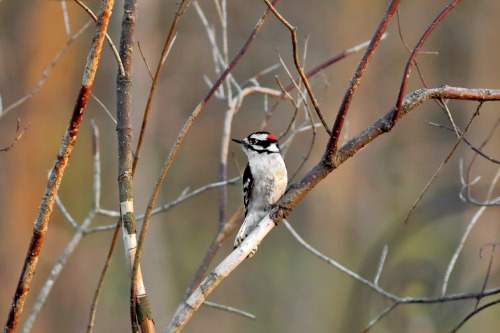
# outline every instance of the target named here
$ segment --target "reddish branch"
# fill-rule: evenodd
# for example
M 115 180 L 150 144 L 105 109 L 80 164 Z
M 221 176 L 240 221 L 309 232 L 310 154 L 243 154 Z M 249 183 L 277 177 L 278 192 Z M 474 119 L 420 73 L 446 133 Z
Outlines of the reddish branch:
M 395 111 L 400 113 L 399 119 L 421 104 L 430 99 L 448 99 L 465 100 L 488 101 L 500 101 L 500 90 L 482 89 L 470 89 L 445 86 L 438 87 L 440 88 L 418 90 L 405 97 L 399 111 L 394 107 L 383 116 L 378 119 L 370 126 L 343 145 L 332 160 L 327 160 L 327 157 L 330 152 L 330 147 L 327 148 L 321 160 L 302 180 L 297 183 L 291 184 L 289 189 L 280 202 L 280 208 L 276 210 L 274 216 L 276 217 L 275 222 L 279 222 L 278 217 L 285 217 L 298 202 L 306 194 L 318 183 L 341 164 L 379 136 L 390 131 L 393 127 L 392 121 Z
M 95 33 L 93 37 L 92 45 L 84 72 L 82 83 L 69 124 L 61 144 L 60 149 L 50 174 L 47 186 L 41 202 L 37 218 L 36 217 L 33 233 L 26 257 L 16 289 L 11 308 L 5 327 L 4 332 L 15 332 L 23 309 L 24 304 L 36 267 L 46 231 L 47 231 L 49 218 L 51 214 L 56 196 L 67 164 L 72 150 L 73 150 L 92 86 L 97 69 L 104 40 L 114 0 L 109 0 L 102 3 Z
M 156 89 L 158 79 L 166 59 L 166 54 L 172 43 L 176 26 L 181 16 L 185 10 L 184 5 L 185 7 L 186 0 L 179 1 L 180 2 L 166 39 L 164 45 L 156 70 L 155 74 L 153 78 L 148 99 L 144 113 L 141 129 L 139 136 L 133 164 L 133 170 L 135 171 L 140 156 L 140 152 L 147 124 L 149 118 L 149 114 Z M 186 6 L 190 5 L 188 3 Z
M 362 44 L 346 50 L 320 64 L 309 71 L 305 73 L 305 77 L 309 78 L 337 62 L 359 51 L 366 46 L 367 43 L 362 43 Z M 302 82 L 302 78 L 300 77 L 293 82 L 284 88 L 280 96 L 277 97 L 275 102 L 266 114 L 262 127 L 262 130 L 266 128 L 269 121 L 280 102 L 286 97 L 286 93 L 292 91 L 296 87 Z
M 348 110 L 354 94 L 359 86 L 362 77 L 373 55 L 375 50 L 385 31 L 392 17 L 395 12 L 400 1 L 398 0 L 393 0 L 389 6 L 372 39 L 362 59 L 359 64 L 357 69 L 347 89 L 337 115 L 333 128 L 332 135 L 331 135 L 327 146 L 327 150 L 324 156 L 324 162 L 331 163 L 333 158 L 336 156 L 338 148 L 338 142 Z
M 460 0 L 455 0 L 451 3 L 441 12 L 427 29 L 422 36 L 413 50 L 406 65 L 405 72 L 404 70 L 403 78 L 397 100 L 396 105 L 398 111 L 401 107 L 402 101 L 404 96 L 410 75 L 411 70 L 417 56 L 421 48 L 425 42 L 432 32 L 445 16 L 457 5 Z M 399 117 L 399 112 L 395 112 L 393 116 L 392 122 L 395 123 Z

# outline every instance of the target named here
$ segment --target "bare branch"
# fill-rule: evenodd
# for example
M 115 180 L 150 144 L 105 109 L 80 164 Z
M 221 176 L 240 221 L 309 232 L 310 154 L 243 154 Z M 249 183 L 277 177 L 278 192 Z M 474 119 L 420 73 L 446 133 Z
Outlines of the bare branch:
M 202 305 L 223 310 L 229 312 L 238 314 L 247 318 L 254 319 L 258 318 L 255 315 L 229 306 L 219 304 L 207 301 L 204 301 Z
M 325 162 L 325 157 L 298 182 L 290 184 L 286 193 L 276 204 L 274 209 L 263 219 L 238 248 L 237 248 L 222 261 L 195 290 L 187 300 L 179 305 L 165 332 L 179 332 L 186 324 L 205 299 L 218 285 L 224 279 L 234 270 L 277 224 L 283 220 L 293 209 L 302 198 L 334 169 L 351 157 L 364 146 L 385 132 L 396 109 L 394 108 L 340 148 L 333 162 Z M 479 100 L 500 100 L 500 90 L 468 89 L 443 86 L 439 88 L 418 90 L 406 97 L 402 105 L 401 114 L 405 115 L 425 101 L 434 98 L 466 99 Z M 389 293 L 373 283 L 349 271 L 349 275 L 355 277 L 385 297 L 396 302 L 405 303 L 432 303 L 463 299 L 474 298 L 479 295 L 488 295 L 500 292 L 500 288 L 493 289 L 479 293 L 457 294 L 438 297 L 418 298 L 399 298 Z M 331 148 L 327 147 L 326 155 Z
M 322 63 L 304 74 L 309 78 L 324 70 L 324 69 L 353 54 L 358 52 L 364 48 L 368 47 L 369 42 L 365 42 L 346 50 Z M 267 113 L 265 118 L 261 127 L 265 129 L 271 117 L 278 105 L 283 99 L 286 95 L 281 94 Z M 301 81 L 300 77 L 296 79 L 285 88 L 286 91 L 289 92 L 298 86 Z M 388 34 L 384 33 L 381 38 L 381 40 L 385 39 Z
M 400 0 L 392 0 L 374 35 L 371 40 L 369 45 L 364 54 L 349 84 L 338 112 L 328 144 L 328 148 L 324 156 L 325 163 L 331 163 L 337 154 L 338 148 L 338 143 L 340 136 L 353 96 L 359 85 L 366 69 L 391 19 L 399 4 Z
M 416 208 L 427 191 L 433 183 L 437 178 L 451 157 L 454 153 L 459 144 L 461 143 L 463 138 L 470 127 L 474 119 L 478 114 L 483 102 L 480 102 L 475 112 L 470 119 L 464 131 L 460 136 L 444 160 L 421 192 L 420 194 L 413 204 L 404 221 L 405 225 L 407 223 L 411 216 L 413 212 Z
M 24 129 L 20 130 L 20 118 L 17 119 L 16 134 L 14 138 L 14 139 L 10 145 L 6 147 L 0 149 L 0 152 L 4 152 L 8 151 L 13 148 L 18 141 L 19 141 L 31 124 L 29 121 L 28 123 Z
M 293 57 L 296 68 L 304 84 L 318 116 L 326 131 L 331 136 L 331 131 L 328 126 L 320 110 L 319 105 L 315 97 L 311 87 L 299 61 L 297 39 L 296 31 L 297 29 L 290 24 L 274 7 L 268 0 L 264 0 L 264 1 L 268 7 L 279 20 L 290 30 L 292 42 L 293 53 Z
M 378 322 L 393 310 L 400 304 L 396 302 L 393 303 L 385 309 L 376 317 L 371 321 L 370 322 L 363 331 L 363 333 L 366 333 Z
M 40 252 L 48 225 L 49 218 L 53 208 L 55 197 L 59 189 L 60 184 L 71 153 L 75 144 L 77 136 L 87 103 L 99 62 L 102 46 L 114 0 L 102 1 L 98 22 L 92 44 L 84 71 L 82 83 L 71 118 L 61 144 L 60 149 L 50 175 L 49 179 L 39 210 L 35 223 L 33 233 L 26 257 L 14 295 L 8 318 L 5 326 L 4 333 L 10 333 L 15 332 L 24 304 L 38 260 L 38 256 Z
M 403 76 L 403 78 L 398 96 L 396 103 L 396 111 L 393 116 L 391 125 L 394 126 L 400 116 L 399 110 L 401 109 L 402 104 L 408 82 L 410 75 L 411 69 L 415 59 L 424 43 L 436 27 L 449 12 L 457 5 L 460 0 L 453 0 L 436 18 L 424 33 L 414 48 L 412 53 L 409 58 Z
M 498 160 L 488 155 L 481 151 L 481 149 L 476 147 L 464 136 L 463 141 L 475 152 L 486 159 L 496 164 L 500 164 L 500 160 Z M 428 124 L 454 132 L 454 129 L 449 127 L 432 122 L 428 121 L 426 121 Z M 499 118 L 495 124 L 494 129 L 500 124 L 500 120 Z M 460 137 L 461 133 L 458 129 L 458 134 Z
M 492 301 L 483 305 L 482 306 L 475 309 L 463 319 L 462 320 L 451 332 L 452 333 L 456 332 L 471 318 L 476 314 L 483 310 L 488 308 L 489 307 L 500 303 L 500 299 L 498 299 L 493 301 Z
M 59 257 L 52 269 L 37 298 L 29 316 L 24 324 L 22 332 L 26 333 L 30 332 L 33 325 L 54 284 L 68 260 L 80 242 L 85 233 L 86 230 L 94 218 L 98 207 L 98 201 L 100 197 L 100 164 L 99 141 L 99 131 L 92 120 L 93 133 L 92 137 L 93 145 L 93 151 L 92 151 L 94 170 L 94 178 L 93 185 L 94 189 L 93 198 L 93 204 L 83 222 L 81 225 L 77 225 L 76 223 L 66 210 L 56 195 L 57 202 L 66 217 L 76 229 L 76 232 Z
M 376 275 L 374 279 L 374 284 L 377 285 L 381 275 L 386 258 L 388 251 L 388 246 L 386 243 L 383 248 L 379 262 L 379 263 Z
M 451 259 L 444 277 L 441 292 L 443 296 L 446 292 L 448 282 L 452 272 L 455 266 L 456 262 L 471 231 L 488 206 L 483 204 L 476 212 L 471 220 L 467 226 L 457 247 Z M 490 201 L 493 189 L 496 183 L 500 177 L 500 170 L 498 170 L 496 176 L 490 185 L 490 187 L 487 198 L 487 201 Z
M 76 33 L 68 39 L 66 43 L 56 55 L 51 62 L 43 72 L 42 76 L 38 82 L 32 90 L 27 94 L 15 102 L 3 109 L 3 112 L 0 112 L 0 118 L 1 118 L 17 107 L 19 106 L 34 96 L 39 90 L 45 82 L 51 71 L 55 67 L 59 60 L 72 43 L 76 39 L 90 26 L 91 21 L 89 21 Z
M 106 33 L 106 39 L 118 64 L 120 75 L 124 75 L 125 70 L 124 69 L 122 61 L 116 48 L 110 36 Z M 84 4 L 81 0 L 74 0 L 79 6 L 83 8 L 94 21 L 97 22 L 97 18 L 96 16 L 89 7 Z
M 145 132 L 153 99 L 156 91 L 156 88 L 160 74 L 166 59 L 166 57 L 175 38 L 174 33 L 181 16 L 184 12 L 186 8 L 186 0 L 181 0 L 177 10 L 164 44 L 161 55 L 160 60 L 157 65 L 156 71 L 152 81 L 147 103 L 145 109 L 142 122 L 141 129 L 139 136 L 137 145 L 135 151 L 133 164 L 132 169 L 134 173 L 136 169 L 139 159 Z

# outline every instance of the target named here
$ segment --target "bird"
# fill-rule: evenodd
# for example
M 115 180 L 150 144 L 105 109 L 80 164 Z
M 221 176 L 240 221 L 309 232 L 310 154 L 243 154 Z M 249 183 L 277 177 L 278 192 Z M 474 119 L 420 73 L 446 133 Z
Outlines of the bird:
M 249 135 L 245 138 L 241 139 L 231 139 L 235 142 L 239 144 L 248 157 L 248 161 L 243 176 L 243 198 L 245 210 L 245 218 L 236 236 L 234 243 L 235 250 L 266 215 L 272 207 L 280 198 L 284 193 L 286 189 L 288 181 L 287 169 L 280 150 L 276 137 L 268 132 L 263 131 L 259 131 Z M 252 257 L 255 254 L 257 247 L 249 253 L 248 257 Z

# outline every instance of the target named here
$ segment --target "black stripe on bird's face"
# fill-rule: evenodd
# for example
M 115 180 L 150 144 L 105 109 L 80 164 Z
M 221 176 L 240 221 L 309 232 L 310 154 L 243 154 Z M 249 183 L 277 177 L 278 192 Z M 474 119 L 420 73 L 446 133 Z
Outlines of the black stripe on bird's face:
M 260 131 L 250 134 L 248 137 L 241 140 L 237 139 L 231 139 L 240 144 L 244 150 L 249 150 L 254 151 L 260 154 L 265 153 L 278 153 L 280 152 L 279 148 L 278 143 L 275 137 L 268 132 Z

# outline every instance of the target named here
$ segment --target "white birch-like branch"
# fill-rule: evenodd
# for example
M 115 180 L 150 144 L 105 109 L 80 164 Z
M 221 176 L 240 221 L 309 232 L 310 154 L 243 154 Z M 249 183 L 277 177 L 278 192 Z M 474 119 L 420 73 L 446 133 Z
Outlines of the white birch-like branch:
M 451 258 L 444 277 L 443 282 L 441 289 L 441 293 L 443 296 L 446 292 L 450 276 L 454 268 L 460 254 L 469 235 L 473 228 L 488 206 L 489 205 L 484 205 L 477 210 L 473 217 L 470 221 L 466 228 L 458 245 L 454 253 Z M 500 176 L 500 168 L 492 181 L 488 190 L 486 202 L 492 202 L 491 197 L 495 186 Z
M 228 306 L 219 304 L 214 302 L 204 301 L 202 305 L 222 310 L 233 313 L 238 314 L 247 318 L 254 319 L 256 319 L 256 316 L 252 314 L 245 311 Z
M 207 276 L 186 301 L 181 303 L 177 309 L 171 321 L 164 332 L 179 332 L 189 320 L 193 314 L 201 305 L 209 294 L 249 255 L 251 251 L 257 247 L 265 236 L 275 227 L 274 221 L 270 218 L 268 214 L 255 228 L 241 244 L 230 254 Z
M 57 195 L 55 200 L 66 218 L 75 227 L 76 232 L 59 257 L 57 261 L 52 268 L 50 273 L 47 279 L 39 293 L 37 298 L 26 321 L 23 326 L 22 332 L 26 333 L 30 332 L 32 327 L 54 284 L 65 265 L 85 234 L 85 232 L 95 217 L 99 205 L 101 185 L 101 176 L 99 142 L 99 132 L 97 127 L 93 121 L 91 121 L 93 132 L 93 187 L 92 206 L 82 224 L 78 225 L 67 211 Z

